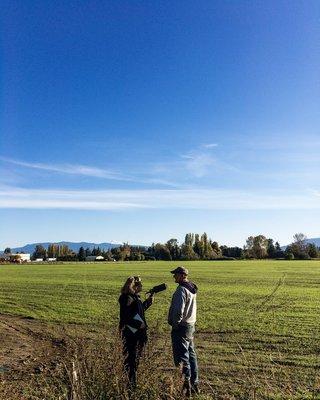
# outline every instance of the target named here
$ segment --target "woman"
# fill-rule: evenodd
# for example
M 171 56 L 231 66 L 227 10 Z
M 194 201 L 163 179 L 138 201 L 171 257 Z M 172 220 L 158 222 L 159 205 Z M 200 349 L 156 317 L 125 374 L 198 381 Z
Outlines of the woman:
M 136 384 L 136 376 L 139 359 L 147 341 L 147 324 L 145 318 L 145 311 L 150 307 L 153 302 L 153 297 L 152 293 L 143 303 L 141 300 L 139 294 L 142 289 L 142 284 L 140 276 L 131 276 L 126 281 L 121 290 L 121 294 L 119 298 L 120 310 L 120 320 L 119 327 L 123 342 L 124 362 L 125 369 L 128 375 L 130 385 L 135 388 Z

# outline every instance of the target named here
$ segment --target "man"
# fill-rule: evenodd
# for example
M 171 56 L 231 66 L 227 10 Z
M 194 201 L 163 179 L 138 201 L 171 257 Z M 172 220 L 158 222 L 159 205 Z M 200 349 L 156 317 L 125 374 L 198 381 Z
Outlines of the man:
M 178 286 L 173 295 L 168 316 L 168 322 L 172 329 L 171 333 L 174 362 L 176 366 L 182 366 L 182 372 L 184 376 L 183 392 L 189 398 L 193 392 L 195 394 L 199 393 L 198 382 L 198 370 L 197 359 L 194 347 L 193 337 L 195 329 L 196 315 L 196 300 L 197 286 L 188 280 L 188 270 L 183 267 L 179 267 L 171 271 Z

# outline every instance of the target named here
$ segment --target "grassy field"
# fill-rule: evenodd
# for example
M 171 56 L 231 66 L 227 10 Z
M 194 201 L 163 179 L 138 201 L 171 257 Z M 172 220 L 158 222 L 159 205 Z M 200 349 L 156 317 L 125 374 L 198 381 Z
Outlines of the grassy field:
M 230 398 L 245 398 L 245 391 L 241 384 L 250 381 L 251 398 L 273 398 L 320 399 L 319 362 L 320 344 L 320 261 L 254 261 L 210 262 L 200 261 L 183 263 L 190 270 L 190 278 L 199 286 L 198 305 L 197 343 L 203 374 L 220 394 L 221 385 L 228 385 Z M 163 282 L 168 283 L 168 290 L 157 295 L 155 304 L 148 312 L 147 319 L 151 329 L 155 327 L 164 337 L 170 332 L 165 320 L 171 296 L 176 286 L 169 271 L 179 263 L 157 262 L 125 263 L 34 265 L 0 265 L 0 312 L 31 317 L 52 323 L 103 324 L 110 327 L 117 325 L 118 317 L 117 301 L 121 285 L 129 275 L 138 274 L 142 277 L 145 290 Z M 271 397 L 251 397 L 263 387 L 263 393 L 269 393 Z

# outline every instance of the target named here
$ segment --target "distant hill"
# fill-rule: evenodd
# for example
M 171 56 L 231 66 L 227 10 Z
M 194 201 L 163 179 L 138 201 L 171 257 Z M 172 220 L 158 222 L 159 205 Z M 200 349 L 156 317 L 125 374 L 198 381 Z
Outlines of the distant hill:
M 100 243 L 82 242 L 76 243 L 78 242 L 72 242 L 63 241 L 59 242 L 48 242 L 36 243 L 28 244 L 22 247 L 12 248 L 11 249 L 12 252 L 21 252 L 28 253 L 32 254 L 34 252 L 36 245 L 41 245 L 47 249 L 49 245 L 54 243 L 58 245 L 66 245 L 75 252 L 79 252 L 78 251 L 80 247 L 89 248 L 91 251 L 95 246 L 95 248 L 100 247 L 101 250 L 108 250 L 121 246 L 121 244 L 119 243 L 110 242 Z
M 308 243 L 313 243 L 318 247 L 320 247 L 320 238 L 309 238 L 305 241 Z M 288 245 L 284 246 L 281 247 L 284 251 Z
M 307 239 L 307 243 L 313 243 L 318 247 L 320 247 L 320 238 L 309 238 L 311 239 Z

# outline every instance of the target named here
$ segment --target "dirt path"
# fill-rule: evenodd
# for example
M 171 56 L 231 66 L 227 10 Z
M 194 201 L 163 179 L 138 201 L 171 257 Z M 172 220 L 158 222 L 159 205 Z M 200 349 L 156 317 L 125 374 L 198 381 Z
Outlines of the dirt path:
M 20 392 L 33 375 L 41 373 L 50 368 L 55 368 L 59 362 L 60 356 L 64 349 L 64 343 L 60 335 L 57 335 L 57 327 L 50 326 L 36 320 L 20 317 L 0 314 L 0 394 L 0 399 L 4 398 L 8 398 L 8 393 L 16 391 Z
M 48 358 L 52 357 L 59 347 L 57 341 L 55 341 L 52 331 L 50 332 L 47 325 L 35 320 L 20 317 L 4 315 L 0 315 L 0 341 L 1 345 L 0 352 L 0 370 L 13 371 L 18 371 L 28 369 L 32 366 L 36 366 L 44 357 L 48 362 Z

